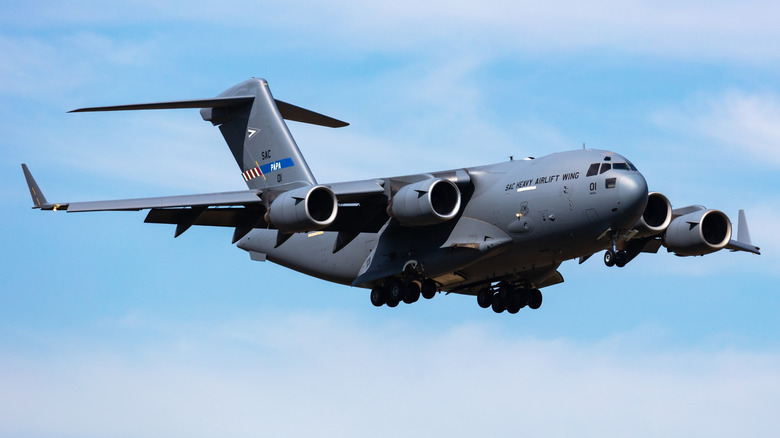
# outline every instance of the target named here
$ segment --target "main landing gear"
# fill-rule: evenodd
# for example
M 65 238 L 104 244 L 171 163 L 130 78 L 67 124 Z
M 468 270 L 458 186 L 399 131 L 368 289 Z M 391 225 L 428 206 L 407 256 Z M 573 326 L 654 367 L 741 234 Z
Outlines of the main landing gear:
M 417 301 L 421 296 L 426 299 L 432 299 L 435 295 L 437 291 L 437 286 L 434 280 L 430 279 L 425 279 L 417 281 L 405 281 L 398 279 L 385 282 L 382 286 L 375 287 L 371 290 L 370 297 L 371 301 L 374 306 L 379 307 L 386 304 L 389 307 L 395 307 L 402 301 L 407 304 L 411 304 Z
M 502 282 L 497 285 L 497 291 L 490 287 L 486 287 L 477 293 L 477 302 L 480 307 L 485 308 L 492 307 L 493 311 L 497 313 L 501 313 L 505 310 L 511 314 L 516 314 L 521 309 L 527 306 L 532 309 L 538 309 L 542 303 L 542 293 L 537 289 L 526 287 L 514 287 L 508 283 Z

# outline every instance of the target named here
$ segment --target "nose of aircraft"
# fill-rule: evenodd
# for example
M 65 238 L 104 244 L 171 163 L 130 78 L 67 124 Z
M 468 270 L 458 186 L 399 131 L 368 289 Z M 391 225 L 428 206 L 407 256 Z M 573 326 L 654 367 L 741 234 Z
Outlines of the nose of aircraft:
M 635 171 L 623 174 L 619 178 L 617 184 L 620 196 L 622 208 L 626 215 L 631 217 L 634 222 L 644 213 L 648 200 L 648 188 L 646 180 L 641 173 Z

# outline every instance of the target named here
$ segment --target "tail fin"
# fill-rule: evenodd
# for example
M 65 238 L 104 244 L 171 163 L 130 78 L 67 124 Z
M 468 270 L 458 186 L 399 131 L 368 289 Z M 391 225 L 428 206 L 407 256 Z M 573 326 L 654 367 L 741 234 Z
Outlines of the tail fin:
M 313 186 L 316 181 L 283 119 L 331 127 L 343 127 L 349 124 L 273 98 L 266 80 L 253 78 L 233 86 L 215 98 L 76 109 L 72 112 L 191 108 L 201 108 L 201 117 L 219 128 L 241 170 L 241 174 L 250 189 L 262 189 L 284 184 L 296 183 Z
M 218 126 L 242 172 L 243 177 L 250 189 L 262 189 L 282 184 L 299 183 L 307 185 L 315 185 L 316 181 L 283 119 L 284 118 L 335 127 L 347 125 L 345 123 L 274 99 L 265 80 L 252 78 L 221 93 L 218 97 L 245 96 L 253 96 L 253 102 L 225 108 L 203 108 L 201 112 L 202 118 Z

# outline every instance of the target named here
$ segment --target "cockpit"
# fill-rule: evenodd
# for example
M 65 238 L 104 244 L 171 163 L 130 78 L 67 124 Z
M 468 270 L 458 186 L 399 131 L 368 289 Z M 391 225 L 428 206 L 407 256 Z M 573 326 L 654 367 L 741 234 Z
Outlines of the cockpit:
M 612 163 L 607 161 L 610 161 L 610 157 L 606 157 L 605 162 L 599 163 L 595 163 L 591 164 L 587 171 L 586 176 L 587 177 L 593 176 L 598 174 L 602 174 L 612 169 L 616 170 L 625 171 L 639 171 L 630 161 Z

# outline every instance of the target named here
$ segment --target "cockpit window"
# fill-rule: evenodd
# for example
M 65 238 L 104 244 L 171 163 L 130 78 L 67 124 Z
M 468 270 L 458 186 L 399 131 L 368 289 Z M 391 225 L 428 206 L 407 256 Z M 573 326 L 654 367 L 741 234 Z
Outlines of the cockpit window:
M 601 168 L 599 173 L 602 174 L 611 169 L 611 164 L 609 163 L 602 163 Z
M 629 167 L 632 171 L 638 171 L 638 170 L 635 165 L 634 165 L 629 161 L 628 160 L 626 161 Z
M 618 170 L 629 170 L 629 168 L 628 164 L 624 163 L 614 163 L 613 165 L 613 169 Z
M 596 175 L 598 172 L 600 165 L 599 163 L 593 163 L 595 164 L 591 164 L 588 170 L 586 175 L 587 177 Z

